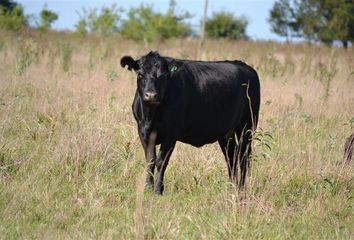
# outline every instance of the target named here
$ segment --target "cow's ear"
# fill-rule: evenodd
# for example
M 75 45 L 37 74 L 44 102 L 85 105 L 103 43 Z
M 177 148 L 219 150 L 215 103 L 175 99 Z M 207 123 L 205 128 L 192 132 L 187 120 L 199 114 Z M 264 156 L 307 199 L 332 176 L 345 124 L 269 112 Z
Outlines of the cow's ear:
M 123 67 L 128 66 L 128 70 L 130 70 L 130 72 L 133 68 L 136 72 L 139 68 L 139 64 L 138 66 L 137 60 L 136 62 L 131 56 L 125 56 L 123 57 L 122 57 L 120 61 L 121 67 Z

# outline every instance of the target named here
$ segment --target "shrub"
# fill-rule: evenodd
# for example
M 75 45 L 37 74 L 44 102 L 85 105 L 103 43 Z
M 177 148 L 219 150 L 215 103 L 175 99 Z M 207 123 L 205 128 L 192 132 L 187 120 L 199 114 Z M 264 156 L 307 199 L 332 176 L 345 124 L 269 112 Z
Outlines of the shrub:
M 246 29 L 248 24 L 248 20 L 244 17 L 235 17 L 234 14 L 227 12 L 219 12 L 213 14 L 212 18 L 206 20 L 206 31 L 208 36 L 214 38 L 227 38 L 236 40 L 237 39 L 249 39 L 246 33 Z
M 54 12 L 49 10 L 45 7 L 40 13 L 40 20 L 39 29 L 43 32 L 45 32 L 51 28 L 52 23 L 58 19 L 58 14 Z
M 27 18 L 24 14 L 23 8 L 21 6 L 17 5 L 12 8 L 7 8 L 2 5 L 0 5 L 0 28 L 6 29 L 9 30 L 18 30 L 27 25 Z

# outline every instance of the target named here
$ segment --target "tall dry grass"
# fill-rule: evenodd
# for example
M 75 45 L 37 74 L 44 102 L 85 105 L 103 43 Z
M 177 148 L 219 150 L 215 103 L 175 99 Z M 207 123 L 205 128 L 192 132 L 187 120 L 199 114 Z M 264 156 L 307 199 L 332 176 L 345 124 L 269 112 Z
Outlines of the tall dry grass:
M 295 44 L 282 44 L 270 42 L 236 42 L 223 40 L 207 41 L 203 52 L 198 49 L 198 41 L 191 39 L 152 43 L 148 45 L 128 41 L 116 36 L 105 38 L 94 37 L 80 38 L 71 34 L 52 33 L 40 36 L 35 33 L 15 34 L 1 31 L 0 39 L 0 238 L 37 238 L 170 239 L 183 238 L 200 239 L 309 238 L 313 239 L 354 238 L 354 194 L 353 165 L 342 165 L 344 139 L 354 131 L 354 50 Z M 151 50 L 158 50 L 161 54 L 179 58 L 208 60 L 239 59 L 251 65 L 258 71 L 261 81 L 262 101 L 259 127 L 247 189 L 239 194 L 228 181 L 226 165 L 218 145 L 209 145 L 198 149 L 178 143 L 167 170 L 165 195 L 161 198 L 143 190 L 144 172 L 143 154 L 137 135 L 136 125 L 131 112 L 131 106 L 136 86 L 134 74 L 120 68 L 118 63 L 121 56 L 129 54 L 137 58 Z

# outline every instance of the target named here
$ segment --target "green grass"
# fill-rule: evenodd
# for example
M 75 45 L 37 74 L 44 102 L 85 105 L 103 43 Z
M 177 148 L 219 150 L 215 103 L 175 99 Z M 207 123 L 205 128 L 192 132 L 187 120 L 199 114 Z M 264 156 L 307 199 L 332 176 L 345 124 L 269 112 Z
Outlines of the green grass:
M 207 41 L 203 54 L 198 49 L 198 40 L 175 40 L 147 45 L 127 41 L 117 36 L 102 39 L 92 36 L 84 39 L 70 34 L 63 35 L 59 41 L 58 32 L 40 36 L 35 33 L 17 34 L 1 32 L 0 69 L 0 239 L 89 239 L 256 239 L 352 239 L 354 235 L 354 183 L 353 164 L 345 166 L 342 158 L 345 139 L 353 132 L 354 104 L 354 58 L 353 49 L 347 50 L 315 46 L 255 42 Z M 180 58 L 209 60 L 222 59 L 242 59 L 256 68 L 260 75 L 262 91 L 260 126 L 246 191 L 239 192 L 229 183 L 225 161 L 217 144 L 209 145 L 198 149 L 178 143 L 166 172 L 165 194 L 161 197 L 143 189 L 145 177 L 143 155 L 131 109 L 135 88 L 134 74 L 120 68 L 119 61 L 121 56 L 131 54 L 137 58 L 151 49 L 157 49 L 163 54 Z M 324 81 L 330 71 L 332 79 Z M 63 37 L 68 47 L 63 49 Z

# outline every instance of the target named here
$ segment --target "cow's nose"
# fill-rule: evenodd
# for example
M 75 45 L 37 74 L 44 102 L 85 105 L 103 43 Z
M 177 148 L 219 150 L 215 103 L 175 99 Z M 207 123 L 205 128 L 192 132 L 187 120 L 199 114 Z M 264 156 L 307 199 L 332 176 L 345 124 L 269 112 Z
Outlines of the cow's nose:
M 150 92 L 145 92 L 144 95 L 145 100 L 147 101 L 151 101 L 156 100 L 157 93 L 156 92 L 152 92 L 148 91 Z

